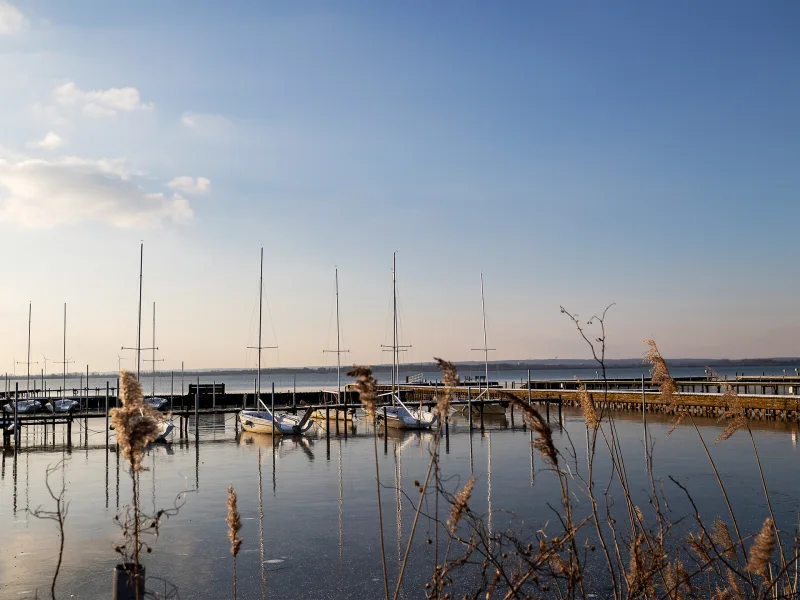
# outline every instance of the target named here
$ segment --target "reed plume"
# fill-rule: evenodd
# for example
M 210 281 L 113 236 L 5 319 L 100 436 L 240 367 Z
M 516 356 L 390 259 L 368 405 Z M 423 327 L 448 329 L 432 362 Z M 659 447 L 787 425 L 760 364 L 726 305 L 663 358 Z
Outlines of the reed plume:
M 716 438 L 716 442 L 727 440 L 738 430 L 747 427 L 747 421 L 746 412 L 737 394 L 732 386 L 728 385 L 722 397 L 722 402 L 725 407 L 725 412 L 719 417 L 718 421 L 726 420 L 728 422 L 724 431 Z
M 115 431 L 118 445 L 122 455 L 130 464 L 132 471 L 141 471 L 148 470 L 141 465 L 145 447 L 158 437 L 157 422 L 161 415 L 155 409 L 143 402 L 143 397 L 141 385 L 133 373 L 126 371 L 121 371 L 121 407 L 111 409 L 110 414 L 111 423 Z
M 437 357 L 433 357 L 442 373 L 442 380 L 446 388 L 443 394 L 437 399 L 437 411 L 439 415 L 446 415 L 449 409 L 451 394 L 453 389 L 459 385 L 460 381 L 459 375 L 456 367 L 453 363 Z
M 233 598 L 236 599 L 237 593 L 237 581 L 236 558 L 239 552 L 243 540 L 239 536 L 239 532 L 242 526 L 240 514 L 237 508 L 237 496 L 231 483 L 228 488 L 227 501 L 227 516 L 226 520 L 228 527 L 228 537 L 231 543 L 231 553 L 233 557 Z
M 666 404 L 675 415 L 673 422 L 673 426 L 668 435 L 683 421 L 687 414 L 686 412 L 680 410 L 680 399 L 675 381 L 671 375 L 667 364 L 665 360 L 661 355 L 655 341 L 651 339 L 645 339 L 644 343 L 650 347 L 644 356 L 644 364 L 650 364 L 651 379 L 651 383 L 659 387 L 661 394 L 661 401 Z
M 576 378 L 579 385 L 578 392 L 579 400 L 582 412 L 587 426 L 594 429 L 598 427 L 600 423 L 600 419 L 596 411 L 593 401 L 584 384 L 580 380 Z
M 376 399 L 377 382 L 372 373 L 371 367 L 354 365 L 352 369 L 347 375 L 356 379 L 354 387 L 359 394 L 361 402 L 368 417 L 374 418 L 376 410 L 375 397 Z
M 713 542 L 718 548 L 723 557 L 731 564 L 737 563 L 740 560 L 728 526 L 724 521 L 717 517 L 714 524 L 710 535 Z M 726 574 L 728 583 L 728 587 L 725 591 L 730 593 L 732 597 L 739 598 L 743 597 L 743 592 L 739 578 L 733 569 L 727 569 Z
M 463 514 L 468 509 L 468 504 L 475 482 L 475 477 L 470 477 L 470 478 L 463 488 L 457 493 L 454 499 L 449 518 L 447 522 L 451 532 L 455 533 L 458 524 Z
M 557 453 L 552 438 L 552 431 L 549 425 L 538 411 L 512 394 L 500 391 L 500 394 L 508 400 L 513 405 L 517 406 L 520 410 L 527 425 L 538 436 L 534 442 L 534 446 L 546 460 L 550 462 L 553 467 L 558 467 L 558 462 Z
M 767 518 L 764 522 L 761 530 L 750 549 L 750 555 L 746 567 L 747 571 L 760 575 L 766 579 L 769 579 L 769 567 L 774 546 L 776 541 L 775 536 L 773 519 Z

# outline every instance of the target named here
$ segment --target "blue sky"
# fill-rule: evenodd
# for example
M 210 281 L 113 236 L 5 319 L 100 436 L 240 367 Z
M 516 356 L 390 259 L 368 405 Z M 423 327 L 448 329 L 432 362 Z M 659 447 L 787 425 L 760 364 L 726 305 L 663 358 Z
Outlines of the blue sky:
M 350 362 L 380 363 L 390 305 L 391 253 L 397 249 L 404 343 L 413 344 L 408 360 L 479 358 L 470 349 L 481 344 L 479 272 L 484 271 L 490 344 L 499 358 L 583 357 L 587 353 L 559 311 L 560 304 L 587 316 L 616 301 L 608 321 L 611 357 L 641 355 L 643 337 L 656 337 L 666 355 L 722 357 L 799 355 L 795 305 L 800 139 L 800 80 L 797 75 L 799 6 L 794 2 L 548 3 L 398 3 L 134 2 L 17 0 L 0 4 L 0 250 L 5 256 L 0 311 L 0 371 L 25 354 L 28 301 L 33 301 L 33 355 L 60 356 L 63 302 L 68 302 L 68 355 L 99 370 L 114 367 L 118 348 L 135 342 L 139 240 L 145 242 L 145 336 L 150 336 L 152 301 L 158 304 L 158 342 L 166 368 L 250 365 L 259 245 L 265 248 L 265 286 L 271 316 L 264 341 L 280 345 L 267 364 L 330 364 L 321 350 L 331 344 L 334 265 L 340 269 L 343 324 Z

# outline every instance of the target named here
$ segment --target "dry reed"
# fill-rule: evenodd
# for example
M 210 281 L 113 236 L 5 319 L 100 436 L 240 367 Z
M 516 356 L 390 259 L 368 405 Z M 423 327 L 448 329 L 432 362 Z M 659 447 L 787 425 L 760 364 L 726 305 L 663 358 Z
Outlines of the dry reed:
M 357 379 L 353 387 L 359 394 L 360 400 L 368 417 L 374 418 L 376 410 L 376 403 L 375 403 L 377 387 L 377 382 L 372 373 L 371 367 L 354 365 L 353 369 L 346 375 Z
M 553 467 L 558 467 L 558 461 L 557 452 L 554 445 L 552 437 L 552 431 L 549 425 L 538 411 L 512 394 L 503 391 L 499 392 L 512 404 L 519 408 L 527 425 L 538 436 L 534 442 L 534 446 L 544 458 L 548 460 Z
M 675 381 L 671 375 L 667 363 L 660 353 L 655 341 L 651 339 L 645 339 L 644 343 L 650 347 L 644 356 L 644 364 L 650 364 L 651 368 L 651 383 L 659 387 L 661 394 L 661 401 L 666 404 L 675 417 L 673 421 L 673 426 L 668 435 L 685 419 L 687 413 L 681 410 L 680 399 Z
M 579 385 L 578 392 L 579 400 L 582 412 L 587 426 L 593 429 L 598 427 L 600 423 L 600 419 L 596 411 L 594 403 L 584 384 L 580 380 L 576 378 Z
M 736 392 L 731 386 L 728 386 L 722 397 L 722 401 L 725 407 L 725 411 L 718 420 L 720 421 L 727 420 L 727 425 L 724 431 L 716 438 L 716 442 L 727 440 L 738 430 L 747 427 L 747 421 L 746 412 Z
M 237 508 L 237 496 L 231 483 L 228 488 L 227 501 L 227 515 L 226 520 L 228 528 L 228 537 L 231 543 L 231 553 L 233 557 L 233 599 L 235 600 L 237 596 L 237 576 L 236 559 L 243 541 L 239 536 L 239 532 L 242 526 L 240 513 Z
M 122 371 L 120 384 L 121 390 L 121 407 L 111 409 L 110 414 L 111 424 L 115 430 L 117 443 L 122 455 L 129 463 L 133 471 L 142 471 L 146 470 L 141 464 L 145 448 L 158 437 L 157 421 L 160 417 L 160 413 L 150 406 L 143 402 L 143 397 L 141 385 L 134 374 L 127 371 Z
M 750 550 L 750 554 L 746 568 L 749 572 L 760 575 L 766 579 L 769 579 L 769 567 L 774 546 L 776 541 L 775 536 L 773 519 L 767 518 L 764 523 Z
M 447 522 L 451 532 L 455 533 L 458 524 L 463 514 L 467 510 L 469 499 L 470 499 L 475 482 L 475 477 L 470 477 L 470 478 L 463 488 L 455 495 L 449 518 Z
M 239 552 L 243 540 L 239 536 L 239 532 L 242 526 L 240 514 L 237 508 L 237 496 L 231 483 L 228 488 L 227 503 L 227 516 L 226 520 L 228 527 L 228 537 L 231 543 L 231 553 L 235 558 Z
M 443 394 L 440 395 L 437 401 L 437 411 L 439 415 L 446 415 L 449 409 L 452 390 L 458 386 L 460 382 L 459 374 L 456 367 L 453 363 L 437 357 L 433 357 L 442 373 L 442 380 L 446 388 Z

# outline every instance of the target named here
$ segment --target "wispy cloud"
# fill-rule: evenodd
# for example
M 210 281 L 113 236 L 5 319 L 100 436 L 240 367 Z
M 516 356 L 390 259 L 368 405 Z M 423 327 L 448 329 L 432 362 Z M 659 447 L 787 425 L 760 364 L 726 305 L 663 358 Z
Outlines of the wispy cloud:
M 133 87 L 115 88 L 100 90 L 84 91 L 73 82 L 68 82 L 56 87 L 53 91 L 53 96 L 57 104 L 64 106 L 75 106 L 80 107 L 85 115 L 92 117 L 114 117 L 120 112 L 130 112 L 154 109 L 153 103 L 143 103 L 139 90 Z
M 27 146 L 31 148 L 36 148 L 50 150 L 54 150 L 62 146 L 64 142 L 62 138 L 57 133 L 50 131 L 45 135 L 43 139 L 29 142 Z
M 166 185 L 172 189 L 187 194 L 204 194 L 210 191 L 211 186 L 211 182 L 209 179 L 202 177 L 181 176 L 175 178 Z
M 13 5 L 6 2 L 0 2 L 0 35 L 13 35 L 21 33 L 27 27 L 27 21 L 22 12 Z
M 168 196 L 159 192 L 150 192 L 141 187 L 122 161 L 75 158 L 63 158 L 53 161 L 26 159 L 22 160 L 0 159 L 0 220 L 31 228 L 47 228 L 63 225 L 74 225 L 90 222 L 100 223 L 120 228 L 149 228 L 159 226 L 166 222 L 185 223 L 194 217 L 189 201 L 178 194 Z
M 232 124 L 230 120 L 223 116 L 209 113 L 198 113 L 186 112 L 181 117 L 180 121 L 184 128 L 193 133 L 204 136 L 212 136 L 228 134 L 232 128 Z

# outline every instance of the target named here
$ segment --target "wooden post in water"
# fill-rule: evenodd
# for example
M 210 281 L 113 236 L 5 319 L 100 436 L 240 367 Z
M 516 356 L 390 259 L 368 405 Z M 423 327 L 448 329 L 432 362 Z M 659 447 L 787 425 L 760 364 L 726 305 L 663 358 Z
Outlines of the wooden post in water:
M 296 374 L 293 374 L 293 381 L 292 402 L 292 407 L 295 412 L 293 413 L 296 414 Z
M 527 380 L 528 396 L 528 401 L 529 407 L 532 403 L 532 399 L 531 380 L 531 372 L 529 368 L 527 371 L 528 382 Z
M 174 406 L 174 371 L 175 370 L 171 371 L 171 382 L 170 401 L 170 411 L 172 411 Z
M 195 407 L 194 411 L 195 425 L 195 434 L 197 434 L 199 423 L 199 390 L 200 380 L 198 375 L 197 380 L 195 399 Z M 188 433 L 188 427 L 187 429 L 187 435 Z
M 106 449 L 108 452 L 109 446 L 109 383 L 110 382 L 106 381 L 105 409 L 105 431 Z
M 20 438 L 19 426 L 18 413 L 19 389 L 19 383 L 15 381 L 15 389 L 14 412 L 14 429 L 13 433 L 15 442 L 14 451 L 17 452 L 17 448 Z
M 254 410 L 258 410 L 258 407 L 260 398 L 258 395 L 258 391 L 257 378 L 254 378 Z
M 215 384 L 215 380 L 212 380 L 212 409 L 215 410 L 216 408 L 215 391 L 216 387 Z
M 468 397 L 467 395 L 468 403 L 468 412 L 469 432 L 472 433 L 473 429 L 473 425 L 472 402 L 472 392 L 471 387 L 468 387 Z
M 275 397 L 275 385 L 273 380 L 271 387 L 271 410 L 273 414 L 273 420 L 274 418 L 274 413 L 275 407 L 274 403 Z

